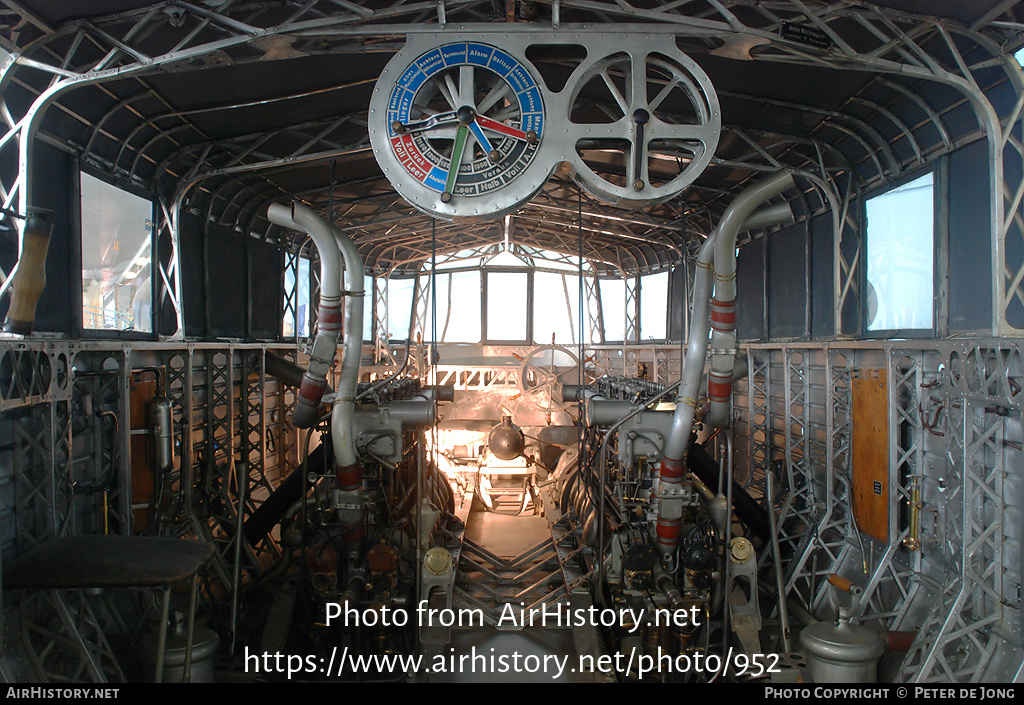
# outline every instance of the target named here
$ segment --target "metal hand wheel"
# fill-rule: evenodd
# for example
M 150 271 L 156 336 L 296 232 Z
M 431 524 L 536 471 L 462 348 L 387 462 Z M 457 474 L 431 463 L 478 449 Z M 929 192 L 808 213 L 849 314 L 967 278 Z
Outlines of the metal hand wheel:
M 568 348 L 557 345 L 543 345 L 533 349 L 524 356 L 514 356 L 522 362 L 519 377 L 519 393 L 511 399 L 521 398 L 534 408 L 548 414 L 569 409 L 573 404 L 560 401 L 562 386 L 567 383 L 578 384 L 580 379 L 579 366 L 579 358 Z

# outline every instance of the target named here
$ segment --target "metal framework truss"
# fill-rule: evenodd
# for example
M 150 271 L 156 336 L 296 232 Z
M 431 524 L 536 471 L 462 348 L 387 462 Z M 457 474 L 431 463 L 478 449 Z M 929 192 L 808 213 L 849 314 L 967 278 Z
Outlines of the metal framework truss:
M 515 615 L 529 614 L 566 600 L 568 593 L 554 540 L 550 538 L 511 558 L 503 558 L 467 539 L 463 540 L 453 601 L 458 606 L 480 611 L 486 624 L 500 628 L 522 628 L 522 618 L 512 627 L 507 619 L 501 620 L 509 604 Z
M 161 201 L 162 295 L 174 305 L 182 336 L 181 285 L 177 256 L 180 211 L 186 207 L 205 218 L 264 238 L 281 238 L 262 215 L 269 201 L 298 197 L 322 209 L 352 233 L 370 265 L 382 271 L 426 257 L 423 234 L 429 218 L 396 198 L 377 175 L 334 179 L 338 167 L 368 156 L 366 108 L 338 108 L 330 117 L 290 121 L 243 134 L 219 134 L 209 126 L 212 115 L 243 115 L 255 105 L 241 100 L 181 106 L 157 88 L 157 74 L 175 75 L 201 67 L 230 67 L 294 57 L 395 51 L 403 34 L 443 32 L 456 24 L 463 29 L 570 33 L 585 46 L 613 24 L 616 32 L 675 34 L 686 51 L 747 59 L 793 71 L 822 69 L 865 77 L 864 85 L 837 108 L 722 87 L 720 97 L 740 105 L 767 107 L 810 125 L 806 131 L 787 134 L 740 124 L 724 126 L 730 136 L 684 202 L 661 204 L 642 217 L 579 196 L 574 186 L 557 176 L 516 219 L 518 241 L 565 253 L 575 252 L 576 232 L 584 229 L 595 261 L 633 275 L 681 262 L 680 224 L 707 234 L 736 186 L 782 166 L 817 181 L 807 192 L 807 215 L 830 209 L 835 223 L 835 333 L 858 334 L 860 241 L 857 194 L 890 181 L 980 136 L 988 143 L 993 282 L 991 331 L 998 336 L 1024 330 L 1024 260 L 1016 255 L 1024 238 L 1021 121 L 1024 105 L 1021 70 L 1007 50 L 1021 44 L 1014 8 L 1005 5 L 967 26 L 947 19 L 909 15 L 875 6 L 816 0 L 742 3 L 701 0 L 637 5 L 609 0 L 538 2 L 497 14 L 494 3 L 477 0 L 356 5 L 324 1 L 274 6 L 238 1 L 211 8 L 176 1 L 52 27 L 18 3 L 5 2 L 0 18 L 0 39 L 13 52 L 0 73 L 1 115 L 8 129 L 0 139 L 0 159 L 20 165 L 14 178 L 0 184 L 2 207 L 24 213 L 36 208 L 34 144 L 43 136 L 77 151 L 93 167 L 158 194 Z M 287 86 L 258 100 L 260 107 L 298 105 L 355 95 L 372 88 L 372 78 L 289 90 Z M 439 251 L 451 252 L 497 241 L 499 230 L 486 223 L 459 227 L 438 225 Z M 304 189 L 285 185 L 302 167 L 329 170 L 332 176 Z M 60 135 L 51 116 L 57 113 L 86 128 L 82 137 Z M 786 27 L 813 27 L 818 46 L 797 40 Z M 7 293 L 12 272 L 3 272 L 0 295 Z M 80 98 L 91 95 L 88 111 Z
M 132 375 L 140 371 L 160 371 L 160 392 L 172 402 L 175 464 L 167 476 L 157 478 L 150 531 L 176 536 L 197 533 L 221 547 L 210 579 L 219 582 L 232 598 L 219 618 L 235 620 L 238 586 L 280 555 L 272 536 L 251 545 L 239 539 L 238 506 L 243 501 L 248 512 L 254 511 L 280 481 L 280 472 L 299 463 L 297 436 L 289 421 L 295 392 L 264 375 L 265 345 L 190 344 L 182 349 L 150 344 L 77 343 L 0 343 L 1 430 L 11 443 L 0 450 L 0 486 L 5 488 L 0 508 L 0 539 L 6 556 L 14 556 L 52 537 L 83 533 L 134 533 L 133 471 L 130 417 Z M 124 611 L 110 603 L 99 608 L 77 591 L 38 593 L 30 591 L 6 598 L 8 642 L 33 672 L 32 680 L 61 681 L 124 679 L 105 634 L 124 631 Z
M 1021 640 L 1021 603 L 1016 591 L 1021 569 L 1015 555 L 1020 542 L 1019 503 L 1021 428 L 1021 352 L 1016 342 L 988 341 L 882 343 L 749 345 L 751 376 L 737 394 L 737 448 L 745 448 L 753 478 L 777 468 L 786 473 L 776 505 L 783 555 L 789 555 L 785 590 L 811 614 L 824 615 L 830 608 L 828 576 L 838 573 L 863 588 L 859 618 L 891 630 L 917 630 L 917 637 L 894 677 L 899 681 L 952 682 L 1006 680 L 1017 672 L 1024 657 Z M 889 443 L 888 542 L 884 543 L 858 530 L 853 514 L 851 438 L 854 424 L 863 423 L 852 403 L 853 378 L 869 367 L 886 370 Z

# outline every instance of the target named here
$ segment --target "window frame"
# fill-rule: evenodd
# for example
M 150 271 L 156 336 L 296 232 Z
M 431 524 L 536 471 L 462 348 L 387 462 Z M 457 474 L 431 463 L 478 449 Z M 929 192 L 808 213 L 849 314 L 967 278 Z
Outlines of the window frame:
M 637 344 L 661 344 L 670 342 L 670 323 L 669 318 L 671 283 L 671 269 L 662 269 L 662 270 L 636 275 L 638 281 L 637 288 L 637 325 L 639 333 Z M 659 338 L 646 338 L 644 324 L 644 279 L 660 275 L 665 275 L 665 297 L 663 303 L 664 307 L 664 336 Z
M 287 253 L 282 249 L 281 256 L 281 267 L 282 313 L 279 340 L 286 342 L 297 342 L 309 340 L 313 333 L 314 323 L 313 299 L 314 287 L 313 269 L 316 262 L 308 257 L 304 256 L 301 251 L 295 254 L 296 263 L 295 272 L 294 292 L 296 299 L 295 321 L 293 321 L 294 331 L 292 335 L 285 334 L 286 312 L 286 303 L 291 293 L 286 286 L 288 274 Z M 300 285 L 303 263 L 306 265 L 306 285 L 309 297 L 306 303 L 306 314 L 304 323 L 306 330 L 306 335 L 299 334 L 301 328 L 298 314 Z
M 936 337 L 941 315 L 940 306 L 941 277 L 940 268 L 941 257 L 940 244 L 940 196 L 944 182 L 939 168 L 934 164 L 907 174 L 896 180 L 864 194 L 861 200 L 860 212 L 862 225 L 861 284 L 861 339 L 928 339 Z M 868 202 L 873 199 L 890 193 L 930 174 L 932 178 L 932 196 L 931 201 L 932 213 L 931 253 L 932 257 L 931 296 L 932 301 L 931 316 L 931 325 L 926 328 L 890 328 L 869 330 L 869 291 L 868 264 L 870 252 L 868 213 Z
M 136 186 L 118 183 L 108 175 L 76 159 L 77 177 L 73 179 L 74 199 L 73 215 L 75 220 L 72 229 L 77 235 L 73 289 L 77 291 L 76 303 L 72 320 L 78 334 L 83 339 L 107 340 L 111 339 L 155 341 L 159 339 L 160 321 L 159 281 L 161 263 L 158 242 L 159 223 L 157 198 L 152 194 Z M 150 216 L 153 226 L 150 230 L 150 293 L 151 297 L 150 316 L 151 331 L 86 328 L 84 324 L 85 317 L 82 300 L 84 292 L 84 280 L 83 271 L 85 238 L 82 205 L 82 174 L 150 203 Z
M 529 267 L 489 267 L 485 266 L 480 269 L 482 274 L 481 287 L 481 344 L 488 345 L 533 345 L 533 313 L 532 309 L 534 298 L 533 275 L 534 269 Z M 524 339 L 499 339 L 488 337 L 488 306 L 490 291 L 490 274 L 510 274 L 513 273 L 526 273 L 526 295 L 525 310 L 526 330 Z

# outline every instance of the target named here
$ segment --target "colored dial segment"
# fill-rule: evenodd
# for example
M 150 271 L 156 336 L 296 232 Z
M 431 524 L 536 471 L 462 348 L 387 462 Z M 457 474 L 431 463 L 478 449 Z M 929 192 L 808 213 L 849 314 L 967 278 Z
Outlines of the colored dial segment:
M 534 158 L 544 126 L 543 103 L 539 87 L 526 68 L 514 57 L 496 47 L 476 42 L 459 42 L 438 47 L 422 54 L 401 73 L 389 95 L 387 111 L 388 139 L 397 161 L 408 174 L 425 187 L 438 193 L 446 204 L 454 196 L 474 197 L 491 193 L 504 187 L 525 171 Z

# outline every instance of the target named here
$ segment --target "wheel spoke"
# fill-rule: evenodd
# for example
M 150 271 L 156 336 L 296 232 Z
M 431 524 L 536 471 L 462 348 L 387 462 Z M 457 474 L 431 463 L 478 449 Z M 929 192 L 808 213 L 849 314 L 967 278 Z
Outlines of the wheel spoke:
M 448 103 L 453 111 L 457 111 L 459 107 L 459 103 L 457 99 L 457 88 L 448 73 L 446 73 L 433 81 L 435 85 Z
M 689 142 L 698 142 L 705 146 L 715 140 L 715 129 L 705 124 L 674 124 L 657 121 L 651 125 L 650 133 L 651 139 L 658 139 L 677 140 Z
M 630 99 L 630 108 L 629 113 L 636 109 L 647 109 L 647 55 L 641 56 L 633 56 L 631 60 L 631 77 L 629 89 L 631 94 Z
M 497 122 L 502 122 L 514 118 L 521 118 L 518 108 L 514 106 L 509 106 L 509 107 L 494 114 L 490 117 Z
M 570 374 L 577 374 L 579 370 L 575 367 L 569 368 L 559 372 L 555 373 L 555 377 L 558 381 L 555 383 L 561 383 L 561 379 L 563 375 Z
M 484 114 L 499 101 L 506 96 L 511 89 L 509 85 L 504 81 L 497 81 L 485 97 L 482 99 L 477 107 L 478 114 Z
M 672 81 L 668 82 L 665 86 L 653 100 L 649 102 L 649 109 L 652 111 L 656 111 L 660 105 L 676 86 L 680 85 L 680 81 L 679 77 L 674 77 Z
M 474 95 L 475 88 L 474 85 L 474 70 L 472 66 L 468 65 L 459 66 L 459 78 L 458 97 L 460 105 L 467 105 L 475 108 Z
M 527 358 L 523 360 L 524 365 L 529 366 L 543 376 L 546 372 L 543 368 L 539 367 L 531 362 Z
M 628 103 L 622 95 L 610 76 L 607 70 L 601 70 L 600 74 L 606 86 L 619 106 L 625 116 L 630 113 Z

